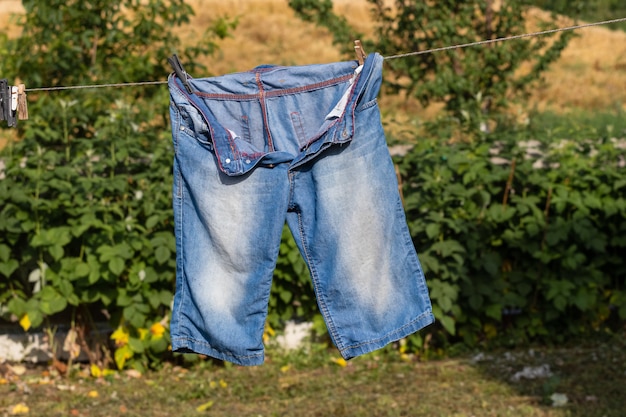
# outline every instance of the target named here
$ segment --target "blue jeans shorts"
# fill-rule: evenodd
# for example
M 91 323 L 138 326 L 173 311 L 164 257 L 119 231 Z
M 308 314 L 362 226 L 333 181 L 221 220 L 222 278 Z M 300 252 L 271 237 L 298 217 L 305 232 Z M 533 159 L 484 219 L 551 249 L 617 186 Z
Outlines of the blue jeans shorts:
M 426 283 L 407 226 L 394 169 L 381 123 L 377 97 L 382 79 L 382 56 L 372 53 L 360 67 L 356 61 L 300 66 L 262 66 L 246 72 L 189 80 L 193 93 L 189 93 L 175 74 L 169 77 L 171 123 L 175 155 L 173 197 L 177 254 L 176 287 L 170 330 L 174 352 L 195 352 L 242 365 L 258 365 L 264 361 L 263 335 L 273 272 L 277 259 L 285 220 L 309 269 L 318 304 L 334 344 L 345 359 L 368 353 L 415 332 L 434 321 Z

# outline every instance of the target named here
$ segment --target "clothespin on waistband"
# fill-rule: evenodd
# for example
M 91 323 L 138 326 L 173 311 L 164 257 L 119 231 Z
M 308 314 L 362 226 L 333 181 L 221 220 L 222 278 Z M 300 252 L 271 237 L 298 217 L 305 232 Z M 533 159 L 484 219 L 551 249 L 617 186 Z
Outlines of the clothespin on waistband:
M 191 87 L 188 82 L 189 77 L 179 60 L 178 56 L 175 53 L 172 57 L 168 58 L 168 62 L 169 62 L 178 78 L 180 79 L 187 90 L 191 94 L 193 94 L 193 91 Z
M 17 120 L 23 120 L 28 119 L 28 115 L 25 88 L 23 84 L 16 86 L 9 85 L 7 79 L 0 79 L 0 120 L 3 120 L 7 122 L 8 127 L 17 127 Z
M 356 57 L 359 63 L 359 65 L 363 65 L 364 61 L 367 56 L 367 55 L 364 50 L 360 40 L 355 40 L 354 43 L 354 47 L 356 55 Z

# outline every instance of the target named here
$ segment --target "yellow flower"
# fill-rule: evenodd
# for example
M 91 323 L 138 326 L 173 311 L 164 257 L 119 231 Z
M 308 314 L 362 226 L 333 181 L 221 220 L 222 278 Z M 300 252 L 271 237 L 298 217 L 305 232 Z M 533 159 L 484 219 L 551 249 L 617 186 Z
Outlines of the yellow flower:
M 98 391 L 92 390 L 93 391 L 89 391 L 87 395 L 89 396 L 87 397 L 94 398 L 98 398 L 99 396 L 99 395 Z
M 115 341 L 116 346 L 123 346 L 127 344 L 129 340 L 129 334 L 124 327 L 120 326 L 113 332 L 113 333 L 110 338 Z
M 159 338 L 163 337 L 163 335 L 166 329 L 165 328 L 160 322 L 156 322 L 158 323 L 154 323 L 150 328 L 150 331 L 155 338 Z
M 330 360 L 332 360 L 332 361 L 341 367 L 345 367 L 347 366 L 347 362 L 345 359 L 341 358 L 335 358 Z
M 201 412 L 203 412 L 207 410 L 213 406 L 214 402 L 213 401 L 209 401 L 205 403 L 197 407 L 196 406 L 196 411 Z
M 146 337 L 149 331 L 148 330 L 148 329 L 143 328 L 139 328 L 138 331 L 140 338 L 140 340 L 145 340 Z
M 92 364 L 90 368 L 91 374 L 93 377 L 97 378 L 101 377 L 103 373 L 102 371 L 97 365 L 93 364 Z
M 29 407 L 27 406 L 23 403 L 19 403 L 14 406 L 10 409 L 10 414 L 13 415 L 28 414 L 29 412 Z
M 27 313 L 19 320 L 19 323 L 24 330 L 27 331 L 28 331 L 31 326 L 31 322 L 29 317 Z
M 263 335 L 263 341 L 264 343 L 268 343 L 270 339 L 270 338 L 274 337 L 276 333 L 274 329 L 267 323 L 266 323 Z

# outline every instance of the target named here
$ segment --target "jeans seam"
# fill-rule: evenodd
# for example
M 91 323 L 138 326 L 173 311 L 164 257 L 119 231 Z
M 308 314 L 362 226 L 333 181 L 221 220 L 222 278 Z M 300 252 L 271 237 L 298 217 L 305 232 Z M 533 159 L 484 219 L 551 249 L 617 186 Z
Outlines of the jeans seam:
M 235 94 L 213 93 L 206 93 L 199 91 L 195 92 L 194 94 L 200 97 L 211 99 L 241 101 L 255 101 L 263 97 L 277 97 L 304 93 L 328 87 L 348 81 L 353 77 L 353 73 L 328 80 L 304 86 L 282 89 L 275 91 L 265 91 L 261 86 L 259 93 L 251 94 Z
M 417 285 L 420 295 L 428 294 L 428 290 L 425 279 L 425 275 L 422 269 L 417 256 L 413 257 L 411 255 L 410 259 L 411 265 L 416 271 L 418 271 L 422 279 L 417 279 Z M 415 248 L 412 239 L 408 225 L 402 232 L 404 239 L 405 245 L 409 248 Z M 402 201 L 399 195 L 397 197 L 396 208 L 398 215 L 405 216 L 404 207 L 402 204 Z
M 291 121 L 298 141 L 298 146 L 306 142 L 306 135 L 304 131 L 302 120 L 299 112 L 290 112 Z
M 251 138 L 249 124 L 249 117 L 246 115 L 242 115 L 240 119 L 241 123 L 240 123 L 242 130 L 242 134 L 243 138 L 246 142 L 251 143 Z
M 180 317 L 183 309 L 183 301 L 186 297 L 185 285 L 184 281 L 185 273 L 184 267 L 183 236 L 183 216 L 184 196 L 182 180 L 182 174 L 179 165 L 178 170 L 178 176 L 180 179 L 178 194 L 179 192 L 179 197 L 174 200 L 174 204 L 178 204 L 178 228 L 176 229 L 177 257 L 181 258 L 180 267 L 180 278 L 180 298 L 181 302 L 178 303 L 178 309 L 171 314 L 176 315 L 178 319 L 176 323 L 181 323 L 182 321 Z
M 404 330 L 404 329 L 412 327 L 413 325 L 432 315 L 432 310 L 428 309 L 419 315 L 410 322 L 387 333 L 384 336 L 364 342 L 346 347 L 339 350 L 344 351 L 351 350 L 378 343 L 389 338 L 389 337 L 395 333 L 398 333 Z
M 211 345 L 210 343 L 190 337 L 175 337 L 172 339 L 179 341 L 190 341 L 195 344 L 199 344 L 205 346 L 222 354 L 222 355 L 231 357 L 239 359 L 246 359 L 262 357 L 265 353 L 261 352 L 249 355 L 240 355 L 232 353 L 228 353 L 218 349 Z
M 355 109 L 355 113 L 359 113 L 372 107 L 376 105 L 378 101 L 377 98 L 374 98 L 374 99 L 367 102 L 363 104 L 363 105 L 356 108 Z

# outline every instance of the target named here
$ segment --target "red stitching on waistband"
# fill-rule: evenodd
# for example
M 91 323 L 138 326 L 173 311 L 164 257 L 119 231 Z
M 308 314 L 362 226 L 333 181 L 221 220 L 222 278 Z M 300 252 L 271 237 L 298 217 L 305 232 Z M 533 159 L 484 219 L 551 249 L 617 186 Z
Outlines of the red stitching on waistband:
M 351 79 L 355 75 L 351 73 L 346 75 L 321 82 L 299 87 L 288 88 L 274 91 L 263 91 L 265 98 L 270 97 L 275 97 L 285 95 L 295 94 L 314 90 L 342 83 Z M 234 101 L 241 100 L 255 100 L 261 98 L 261 92 L 254 94 L 236 94 L 214 93 L 207 93 L 199 91 L 195 91 L 194 94 L 209 99 L 234 100 Z

